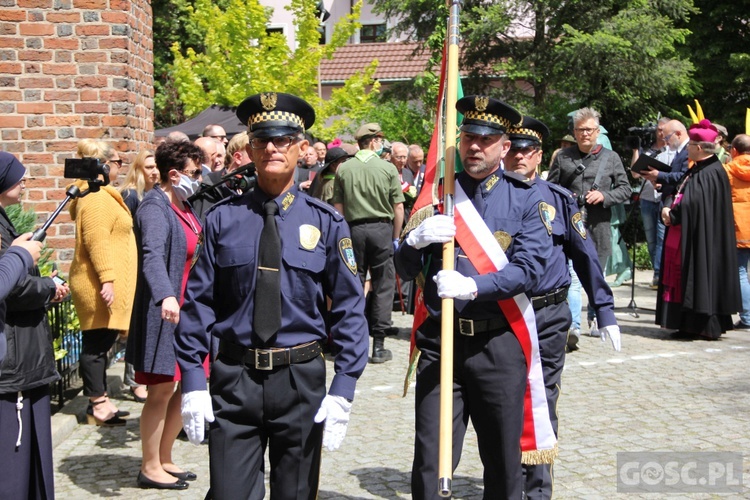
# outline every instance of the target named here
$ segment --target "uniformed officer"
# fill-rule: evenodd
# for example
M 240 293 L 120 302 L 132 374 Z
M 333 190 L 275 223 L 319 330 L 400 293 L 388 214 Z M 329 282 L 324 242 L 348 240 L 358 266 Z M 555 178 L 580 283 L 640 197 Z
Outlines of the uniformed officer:
M 510 149 L 504 161 L 505 169 L 524 176 L 533 181 L 534 189 L 539 192 L 544 200 L 540 207 L 546 229 L 553 241 L 553 252 L 546 264 L 543 277 L 531 290 L 532 304 L 534 308 L 547 401 L 553 430 L 557 436 L 558 422 L 556 411 L 565 356 L 567 333 L 571 323 L 571 314 L 566 301 L 567 293 L 571 280 L 567 262 L 569 258 L 589 297 L 589 301 L 595 308 L 603 339 L 609 336 L 616 350 L 620 351 L 620 333 L 614 314 L 614 299 L 610 288 L 605 281 L 595 248 L 587 233 L 580 213 L 572 193 L 559 185 L 548 182 L 535 175 L 542 158 L 542 142 L 549 136 L 549 130 L 542 122 L 530 117 L 524 117 L 522 123 L 509 129 Z M 553 486 L 551 464 L 541 465 L 524 465 L 526 498 L 533 499 L 551 499 Z
M 524 417 L 524 393 L 527 383 L 527 368 L 522 348 L 497 302 L 532 290 L 540 279 L 544 264 L 551 255 L 550 237 L 540 216 L 541 197 L 522 176 L 500 170 L 500 165 L 510 146 L 505 131 L 522 118 L 518 111 L 499 100 L 483 96 L 467 96 L 458 101 L 455 107 L 464 114 L 458 151 L 465 170 L 456 176 L 456 182 L 470 198 L 483 222 L 501 245 L 510 263 L 499 272 L 480 274 L 468 257 L 466 249 L 456 246 L 455 271 L 442 271 L 442 243 L 453 237 L 457 230 L 452 218 L 442 215 L 430 216 L 415 228 L 407 226 L 404 242 L 397 251 L 395 264 L 403 280 L 413 280 L 426 265 L 424 297 L 429 316 L 416 333 L 416 344 L 421 353 L 417 371 L 415 455 L 412 472 L 412 494 L 415 499 L 438 498 L 438 453 L 441 298 L 455 298 L 453 406 L 454 410 L 453 466 L 457 466 L 469 417 L 477 433 L 479 450 L 484 467 L 484 498 L 521 498 L 523 487 L 520 442 Z
M 190 441 L 198 445 L 204 437 L 204 419 L 208 421 L 211 491 L 213 498 L 264 498 L 264 450 L 269 446 L 271 498 L 315 498 L 318 490 L 321 443 L 331 450 L 339 446 L 345 434 L 356 382 L 367 364 L 367 326 L 364 315 L 364 297 L 357 273 L 348 226 L 341 215 L 329 206 L 298 191 L 293 178 L 298 156 L 309 146 L 302 134 L 315 120 L 313 107 L 298 97 L 279 93 L 263 93 L 246 98 L 237 109 L 237 117 L 248 126 L 249 139 L 248 152 L 257 167 L 257 187 L 253 192 L 217 203 L 207 214 L 204 245 L 189 280 L 175 344 L 182 376 L 182 419 Z M 334 363 L 335 375 L 327 395 L 325 391 L 325 363 L 321 355 L 321 345 L 327 338 L 323 314 L 326 309 L 326 296 L 331 297 L 331 335 L 336 355 Z M 207 354 L 211 335 L 220 339 L 219 353 L 212 367 L 209 397 L 201 360 Z

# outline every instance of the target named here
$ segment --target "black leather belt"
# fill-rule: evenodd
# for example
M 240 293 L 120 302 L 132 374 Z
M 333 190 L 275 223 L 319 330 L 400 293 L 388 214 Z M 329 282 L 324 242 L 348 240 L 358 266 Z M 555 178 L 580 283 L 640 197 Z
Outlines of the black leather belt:
M 566 300 L 568 293 L 568 287 L 561 287 L 542 296 L 534 297 L 531 300 L 534 310 L 538 310 L 547 306 L 550 305 L 558 304 Z
M 365 219 L 360 219 L 353 221 L 349 223 L 350 226 L 354 226 L 362 224 L 373 223 L 391 223 L 391 219 L 385 218 L 367 218 Z
M 455 323 L 456 331 L 462 335 L 467 336 L 473 336 L 476 334 L 499 330 L 506 328 L 510 325 L 504 317 L 500 316 L 499 317 L 482 320 L 478 320 L 458 317 Z
M 304 362 L 315 358 L 321 354 L 322 350 L 320 343 L 315 341 L 289 348 L 252 349 L 223 340 L 220 340 L 219 353 L 222 354 L 235 361 L 240 362 L 249 367 L 259 370 L 271 370 L 277 366 L 281 366 Z

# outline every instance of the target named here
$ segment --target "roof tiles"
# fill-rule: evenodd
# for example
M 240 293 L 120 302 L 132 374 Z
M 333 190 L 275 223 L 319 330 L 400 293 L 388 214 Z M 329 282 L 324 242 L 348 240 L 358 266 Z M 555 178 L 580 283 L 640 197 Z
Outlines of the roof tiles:
M 386 42 L 384 43 L 367 43 L 347 45 L 336 50 L 332 59 L 321 61 L 321 79 L 323 83 L 331 83 L 344 81 L 356 72 L 361 71 L 374 60 L 378 59 L 378 67 L 373 77 L 377 80 L 408 80 L 420 74 L 424 71 L 430 55 L 427 50 L 414 55 L 414 51 L 420 45 L 415 42 Z

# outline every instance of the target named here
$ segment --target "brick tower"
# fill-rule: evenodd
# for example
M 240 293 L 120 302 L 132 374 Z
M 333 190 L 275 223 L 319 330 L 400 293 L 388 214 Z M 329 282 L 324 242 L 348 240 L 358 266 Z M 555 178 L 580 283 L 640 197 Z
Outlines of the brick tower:
M 23 206 L 34 208 L 42 223 L 65 196 L 65 186 L 72 181 L 62 178 L 64 159 L 75 155 L 77 141 L 84 138 L 95 138 L 111 143 L 128 165 L 140 148 L 151 144 L 153 136 L 153 83 L 152 12 L 149 0 L 0 0 L 0 149 L 15 154 L 29 170 Z M 72 258 L 75 229 L 66 209 L 48 231 L 47 244 L 56 250 L 54 257 L 66 272 Z

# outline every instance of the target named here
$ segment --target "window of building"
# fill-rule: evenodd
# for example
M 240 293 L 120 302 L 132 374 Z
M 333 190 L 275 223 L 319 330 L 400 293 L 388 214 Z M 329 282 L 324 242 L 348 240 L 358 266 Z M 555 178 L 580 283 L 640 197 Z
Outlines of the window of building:
M 367 43 L 386 42 L 386 24 L 382 24 L 362 25 L 360 29 L 360 43 Z
M 269 36 L 270 35 L 274 33 L 277 33 L 283 36 L 284 34 L 284 29 L 283 27 L 275 26 L 267 26 L 266 28 L 266 32 Z

